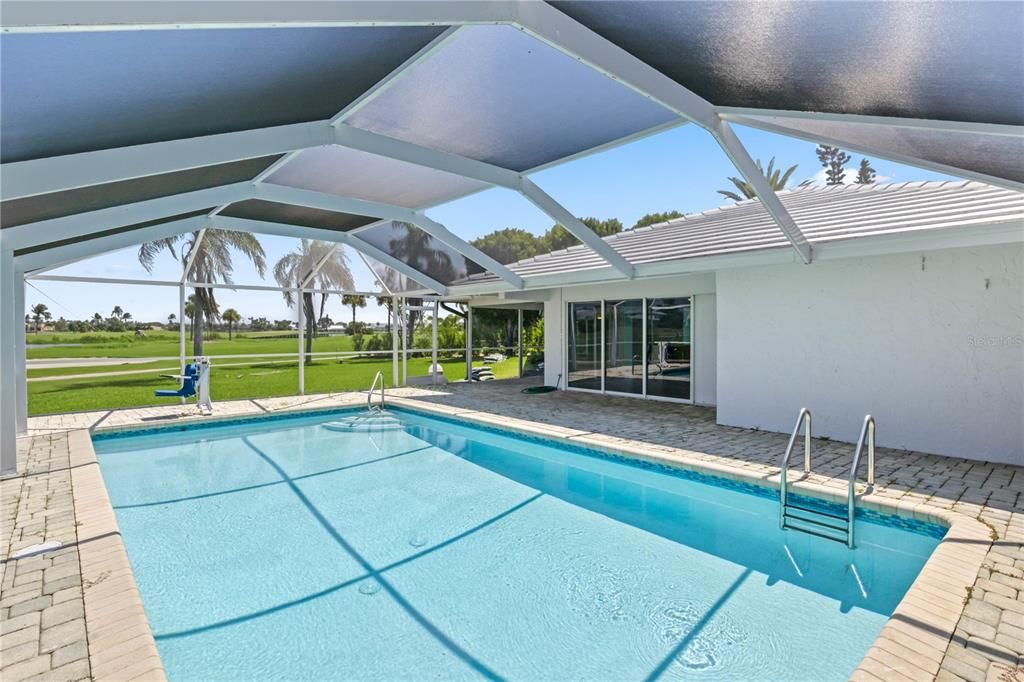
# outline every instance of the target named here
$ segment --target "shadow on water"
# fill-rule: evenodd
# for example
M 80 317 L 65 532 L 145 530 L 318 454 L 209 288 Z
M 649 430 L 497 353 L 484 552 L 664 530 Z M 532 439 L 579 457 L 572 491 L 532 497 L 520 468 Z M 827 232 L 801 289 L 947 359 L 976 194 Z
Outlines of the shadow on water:
M 286 484 L 285 480 L 278 480 L 257 484 L 190 496 L 134 504 L 114 505 L 114 510 L 119 510 L 141 508 L 193 501 Z M 295 481 L 314 478 L 324 475 L 335 473 L 405 456 L 428 450 L 432 446 L 425 446 L 416 449 L 342 466 L 293 477 L 288 480 Z
M 502 677 L 456 643 L 410 603 L 384 576 L 386 572 L 409 563 L 453 544 L 503 519 L 542 497 L 544 493 L 539 493 L 522 501 L 499 514 L 459 534 L 410 556 L 378 569 L 373 566 L 349 543 L 301 490 L 294 481 L 313 476 L 290 477 L 273 458 L 256 446 L 246 437 L 242 441 L 277 472 L 281 479 L 278 483 L 287 485 L 305 508 L 338 545 L 362 567 L 364 574 L 315 593 L 265 609 L 190 630 L 155 635 L 157 640 L 176 639 L 235 625 L 273 614 L 297 606 L 311 602 L 370 578 L 374 578 L 396 603 L 418 624 L 448 650 L 485 678 L 498 680 Z M 375 460 L 388 459 L 401 455 L 395 455 Z

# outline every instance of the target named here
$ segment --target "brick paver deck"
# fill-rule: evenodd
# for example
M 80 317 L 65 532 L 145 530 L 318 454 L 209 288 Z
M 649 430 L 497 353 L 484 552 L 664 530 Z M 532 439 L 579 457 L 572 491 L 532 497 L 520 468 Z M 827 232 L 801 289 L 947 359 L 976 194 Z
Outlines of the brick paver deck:
M 30 420 L 30 437 L 19 440 L 20 475 L 0 482 L 3 574 L 0 613 L 4 632 L 0 638 L 0 676 L 7 682 L 42 675 L 39 679 L 162 679 L 162 673 L 86 432 L 73 429 L 126 427 L 188 420 L 180 406 L 41 417 Z M 880 448 L 877 453 L 876 490 L 861 499 L 866 506 L 891 506 L 920 518 L 956 518 L 957 522 L 854 675 L 856 679 L 1024 682 L 1024 468 Z M 520 382 L 492 382 L 475 385 L 456 384 L 442 390 L 400 389 L 388 393 L 401 401 L 475 420 L 544 433 L 592 445 L 764 482 L 777 481 L 777 460 L 786 445 L 787 435 L 718 426 L 712 409 L 577 393 L 522 395 Z M 795 485 L 825 496 L 845 498 L 846 474 L 852 452 L 851 444 L 815 440 L 813 474 Z M 365 394 L 328 395 L 216 403 L 216 417 L 362 404 Z M 64 548 L 36 557 L 9 561 L 9 553 L 51 538 L 64 542 Z

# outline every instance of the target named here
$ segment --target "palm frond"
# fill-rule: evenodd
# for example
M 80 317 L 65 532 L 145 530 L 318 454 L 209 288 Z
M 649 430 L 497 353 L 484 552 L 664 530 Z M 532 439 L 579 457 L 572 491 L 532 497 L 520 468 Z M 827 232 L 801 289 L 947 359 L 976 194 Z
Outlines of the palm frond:
M 797 165 L 793 165 L 785 172 L 779 181 L 778 185 L 775 186 L 776 189 L 784 189 L 788 183 L 791 177 L 798 167 Z
M 169 251 L 176 260 L 177 258 L 175 245 L 182 237 L 180 234 L 175 236 L 144 243 L 139 247 L 138 256 L 139 261 L 148 272 L 152 272 L 155 260 L 159 253 L 165 250 Z
M 718 190 L 717 192 L 723 195 L 729 199 L 739 202 L 743 200 L 740 196 L 733 192 L 725 190 Z

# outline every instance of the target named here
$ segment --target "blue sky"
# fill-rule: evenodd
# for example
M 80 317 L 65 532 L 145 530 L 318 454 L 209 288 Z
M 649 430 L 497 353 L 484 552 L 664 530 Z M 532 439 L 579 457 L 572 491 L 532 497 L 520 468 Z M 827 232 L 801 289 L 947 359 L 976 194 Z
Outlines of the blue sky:
M 533 180 L 576 215 L 619 219 L 628 228 L 644 213 L 665 211 L 698 212 L 731 203 L 715 191 L 732 188 L 726 177 L 739 175 L 710 135 L 696 126 L 687 125 L 534 174 Z M 178 309 L 176 288 L 35 281 L 26 291 L 26 304 L 45 303 L 55 317 L 88 319 L 95 311 L 107 316 L 116 304 L 130 312 L 136 320 L 162 321 Z M 519 227 L 538 234 L 547 230 L 554 222 L 513 191 L 493 189 L 428 210 L 428 214 L 467 240 L 506 227 Z M 814 144 L 752 129 L 737 128 L 738 134 L 753 157 L 762 159 L 765 164 L 774 156 L 777 166 L 799 165 L 790 182 L 794 186 L 809 178 L 821 183 L 823 171 L 816 157 Z M 168 254 L 160 258 L 151 276 L 138 263 L 135 249 L 126 249 L 65 267 L 52 273 L 124 278 L 178 280 L 181 265 Z M 235 307 L 244 317 L 263 316 L 274 319 L 294 316 L 278 293 L 220 290 L 217 294 L 222 308 Z M 881 183 L 949 179 L 944 175 L 872 158 Z M 297 240 L 261 235 L 269 266 L 297 245 Z M 374 291 L 373 279 L 354 253 L 348 253 L 357 287 Z M 236 282 L 251 284 L 265 283 L 242 258 L 236 260 Z M 330 298 L 327 313 L 335 320 L 350 320 L 351 309 L 343 309 L 337 297 Z M 372 304 L 359 312 L 359 320 L 383 320 L 384 310 Z M 861 155 L 853 154 L 850 169 L 859 165 Z

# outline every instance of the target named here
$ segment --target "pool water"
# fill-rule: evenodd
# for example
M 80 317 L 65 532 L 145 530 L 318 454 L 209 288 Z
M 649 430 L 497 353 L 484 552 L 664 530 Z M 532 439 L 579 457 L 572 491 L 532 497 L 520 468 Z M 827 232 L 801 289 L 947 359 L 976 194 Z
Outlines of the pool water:
M 321 427 L 338 414 L 95 438 L 98 458 L 163 663 L 170 680 L 493 679 L 532 680 L 840 680 L 850 675 L 940 539 L 938 528 L 857 520 L 858 548 L 778 528 L 778 501 L 696 476 L 669 473 L 402 410 L 403 430 L 342 433 Z

